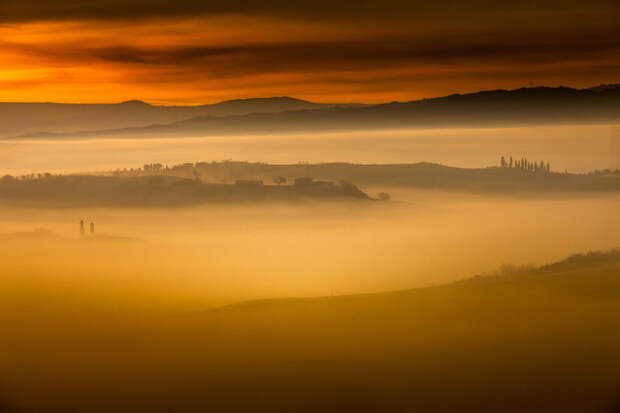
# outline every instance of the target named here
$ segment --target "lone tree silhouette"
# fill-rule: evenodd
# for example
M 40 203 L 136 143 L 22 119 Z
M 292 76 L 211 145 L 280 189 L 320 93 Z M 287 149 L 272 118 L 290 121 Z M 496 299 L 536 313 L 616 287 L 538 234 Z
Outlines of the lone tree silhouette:
M 284 184 L 288 181 L 287 180 L 285 177 L 281 176 L 275 176 L 277 177 L 273 177 L 273 182 L 278 185 Z

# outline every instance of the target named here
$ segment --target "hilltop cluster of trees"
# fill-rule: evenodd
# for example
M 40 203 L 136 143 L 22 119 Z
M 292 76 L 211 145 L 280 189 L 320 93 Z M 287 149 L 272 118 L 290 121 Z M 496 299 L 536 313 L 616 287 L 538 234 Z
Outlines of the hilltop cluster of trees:
M 32 173 L 15 176 L 9 174 L 5 174 L 1 179 L 6 182 L 17 180 L 24 181 L 32 181 L 37 180 L 48 179 L 53 177 L 62 176 L 60 175 L 54 175 L 50 173 L 46 172 L 47 173 L 40 173 L 36 174 Z
M 590 175 L 620 175 L 620 169 L 611 169 L 607 168 L 602 170 L 597 169 L 588 173 Z
M 524 157 L 520 159 L 514 159 L 511 155 L 507 161 L 504 156 L 501 156 L 500 163 L 501 168 L 513 168 L 527 171 L 532 172 L 539 172 L 550 173 L 550 163 L 541 160 L 540 162 L 535 161 L 531 161 Z
M 168 166 L 167 164 L 155 163 L 146 164 L 141 168 L 121 169 L 117 169 L 111 172 L 111 175 L 115 177 L 133 177 L 159 175 L 167 176 L 171 176 L 201 180 L 201 177 L 205 176 L 205 180 L 217 182 L 235 182 L 241 175 L 243 179 L 267 179 L 277 185 L 283 185 L 293 181 L 293 177 L 288 177 L 281 175 L 275 174 L 270 178 L 266 176 L 255 176 L 252 172 L 248 170 L 250 166 L 267 166 L 267 164 L 261 163 L 257 163 L 253 165 L 243 162 L 226 161 L 199 162 L 193 163 L 189 162 Z M 217 171 L 218 179 L 211 173 Z
M 198 162 L 194 163 L 190 162 L 182 163 L 171 166 L 166 164 L 156 163 L 145 164 L 142 168 L 118 169 L 111 172 L 112 176 L 119 177 L 131 177 L 157 175 L 168 175 L 187 178 L 199 178 L 201 174 L 200 170 L 210 166 L 213 167 L 218 165 L 227 166 L 237 164 L 236 162 L 226 161 L 217 162 L 216 160 L 212 162 Z
M 181 179 L 191 183 L 233 184 L 239 181 L 260 181 L 273 184 L 267 186 L 280 186 L 284 189 L 294 186 L 297 179 L 311 177 L 317 181 L 338 182 L 342 180 L 364 186 L 400 186 L 422 188 L 436 188 L 493 192 L 538 191 L 620 191 L 620 170 L 603 169 L 585 173 L 559 173 L 551 171 L 550 164 L 543 161 L 532 162 L 526 158 L 501 157 L 501 167 L 479 168 L 459 168 L 421 162 L 413 164 L 382 164 L 364 165 L 345 163 L 319 163 L 271 164 L 259 162 L 242 162 L 229 160 L 208 162 L 184 163 L 169 166 L 161 163 L 150 163 L 137 168 L 125 168 L 101 173 L 60 175 L 46 173 L 15 176 L 7 175 L 0 179 L 0 186 L 23 182 L 53 183 L 63 179 L 82 183 L 82 177 L 91 176 L 122 178 L 147 178 L 148 183 L 169 182 Z
M 171 169 L 166 165 L 159 163 L 149 163 L 151 164 L 146 164 L 141 168 L 129 168 L 117 169 L 111 172 L 112 176 L 117 177 L 132 177 L 148 175 L 168 175 Z M 193 168 L 193 164 L 188 164 L 192 165 Z

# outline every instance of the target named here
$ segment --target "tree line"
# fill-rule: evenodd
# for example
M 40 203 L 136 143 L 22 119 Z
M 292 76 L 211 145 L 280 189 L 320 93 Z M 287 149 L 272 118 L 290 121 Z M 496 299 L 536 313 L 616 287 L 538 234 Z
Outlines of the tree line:
M 514 159 L 511 155 L 508 160 L 502 154 L 500 161 L 500 166 L 503 168 L 514 169 L 518 169 L 531 172 L 538 172 L 551 173 L 550 167 L 550 163 L 541 160 L 540 162 L 536 161 L 530 161 L 525 157 L 518 159 Z

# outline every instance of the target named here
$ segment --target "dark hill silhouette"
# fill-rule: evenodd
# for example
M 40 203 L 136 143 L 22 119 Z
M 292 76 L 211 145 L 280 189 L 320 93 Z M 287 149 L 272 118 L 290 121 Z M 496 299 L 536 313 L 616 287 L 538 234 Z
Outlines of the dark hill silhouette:
M 414 298 L 424 294 L 433 295 L 448 290 L 469 290 L 489 286 L 495 288 L 502 285 L 523 284 L 546 284 L 547 288 L 554 290 L 563 282 L 578 281 L 570 287 L 577 290 L 580 282 L 588 283 L 594 279 L 588 280 L 586 273 L 595 274 L 604 278 L 609 277 L 615 286 L 611 292 L 613 296 L 620 293 L 620 249 L 614 249 L 609 251 L 591 251 L 587 253 L 578 253 L 556 262 L 539 266 L 506 266 L 492 273 L 478 275 L 453 282 L 445 285 L 377 293 L 362 294 L 309 298 L 286 298 L 251 300 L 210 310 L 205 314 L 251 309 L 264 309 L 292 305 L 300 306 L 313 305 L 321 305 L 330 306 L 334 304 L 342 304 L 347 305 L 357 301 L 374 301 L 378 303 L 386 299 L 396 298 L 404 301 L 413 306 L 419 305 Z M 620 294 L 614 299 L 620 300 Z M 577 280 L 570 280 L 574 275 Z M 600 293 L 605 294 L 601 289 Z
M 510 126 L 553 124 L 587 124 L 620 122 L 620 89 L 604 86 L 599 88 L 582 89 L 541 87 L 510 90 L 496 90 L 412 101 L 403 103 L 395 102 L 386 104 L 362 106 L 321 106 L 309 108 L 298 107 L 294 110 L 276 111 L 228 116 L 202 116 L 166 124 L 162 118 L 158 124 L 144 127 L 120 128 L 96 131 L 92 128 L 87 131 L 62 136 L 69 137 L 145 137 L 189 135 L 201 136 L 225 134 L 280 133 L 338 130 L 356 130 L 408 128 Z M 50 134 L 33 134 L 30 138 L 46 138 Z
M 337 183 L 321 181 L 282 186 L 276 185 L 264 185 L 262 181 L 248 180 L 240 180 L 233 184 L 206 183 L 201 181 L 170 176 L 118 177 L 81 175 L 83 176 L 49 176 L 38 179 L 16 179 L 8 178 L 0 179 L 0 201 L 13 204 L 26 204 L 32 207 L 74 207 L 97 206 L 132 207 L 161 207 L 195 205 L 211 203 L 224 203 L 281 202 L 296 202 L 306 200 L 334 200 L 369 201 L 371 198 L 352 184 L 344 182 Z
M 217 354 L 227 357 L 224 349 L 241 348 L 244 341 L 263 352 L 232 356 L 233 360 L 263 360 L 258 364 L 238 372 L 222 373 L 242 389 L 259 387 L 265 398 L 253 399 L 250 390 L 231 404 L 232 389 L 218 384 L 203 402 L 216 410 L 226 405 L 244 412 L 245 400 L 253 400 L 254 411 L 268 411 L 268 406 L 296 406 L 296 411 L 330 411 L 380 412 L 391 411 L 452 412 L 521 412 L 526 411 L 605 412 L 617 403 L 619 367 L 615 352 L 620 340 L 617 323 L 620 318 L 620 251 L 578 255 L 551 265 L 474 278 L 444 286 L 374 294 L 311 298 L 272 299 L 241 303 L 194 316 L 184 326 L 191 331 L 210 348 L 221 349 Z M 261 373 L 261 366 L 283 366 L 267 375 Z M 284 395 L 271 391 L 278 388 L 288 389 Z M 285 372 L 297 372 L 295 381 Z M 329 389 L 337 387 L 338 398 Z
M 620 191 L 620 173 L 615 172 L 583 174 L 547 173 L 542 171 L 532 172 L 514 168 L 461 168 L 423 162 L 410 164 L 365 164 L 336 163 L 279 165 L 273 164 L 225 161 L 226 162 L 204 162 L 183 164 L 172 166 L 168 171 L 160 170 L 156 173 L 191 178 L 197 171 L 205 181 L 220 182 L 233 182 L 239 179 L 259 179 L 269 183 L 276 177 L 283 177 L 290 181 L 302 177 L 313 177 L 319 180 L 334 181 L 344 180 L 364 186 L 398 186 L 412 188 L 454 190 L 487 193 L 510 193 L 521 192 L 544 193 L 593 191 L 609 192 Z M 154 171 L 134 170 L 124 174 L 127 176 L 136 175 L 152 175 Z
M 20 399 L 7 399 L 7 403 L 19 402 L 20 412 L 233 412 L 237 413 L 298 412 L 304 413 L 467 412 L 580 412 L 608 413 L 618 406 L 620 367 L 618 352 L 620 345 L 620 252 L 615 251 L 575 256 L 551 265 L 514 270 L 435 287 L 369 294 L 259 300 L 198 312 L 135 319 L 124 313 L 113 319 L 120 324 L 117 331 L 104 322 L 56 331 L 36 323 L 41 330 L 23 346 L 32 352 L 15 360 L 6 356 L 5 371 L 19 371 Z M 5 349 L 9 355 L 20 352 L 17 341 Z M 79 343 L 79 351 L 66 343 Z
M 140 100 L 134 100 L 136 99 L 132 100 L 126 101 L 120 103 L 120 105 L 121 105 L 130 106 L 128 105 L 135 106 L 143 106 L 152 107 L 152 105 Z
M 27 175 L 16 178 L 8 175 L 0 179 L 0 202 L 46 207 L 110 206 L 119 207 L 157 207 L 194 205 L 214 203 L 296 202 L 306 200 L 336 200 L 367 201 L 372 198 L 350 182 L 360 185 L 364 189 L 379 192 L 396 187 L 504 195 L 524 194 L 541 195 L 547 194 L 595 192 L 608 193 L 620 191 L 620 173 L 612 171 L 582 174 L 535 172 L 498 167 L 467 169 L 428 163 L 372 165 L 337 163 L 279 165 L 228 161 L 224 162 L 206 162 L 181 164 L 166 168 L 161 165 L 107 172 L 103 175 Z M 287 184 L 271 184 L 275 177 L 282 177 Z
M 317 109 L 338 106 L 360 106 L 353 104 L 319 104 L 287 97 L 240 99 L 206 105 L 192 106 L 155 106 L 139 100 L 131 100 L 117 104 L 70 104 L 48 103 L 0 103 L 0 138 L 11 136 L 41 132 L 48 133 L 67 133 L 85 130 L 89 130 L 146 126 L 156 123 L 169 123 L 206 115 L 215 116 L 227 116 L 248 114 L 256 112 L 270 113 L 288 110 Z
M 592 87 L 588 89 L 593 91 L 598 92 L 610 90 L 620 90 L 620 84 L 605 84 L 593 87 Z
M 356 104 L 327 104 L 315 103 L 304 100 L 296 99 L 291 97 L 283 96 L 284 97 L 260 98 L 254 98 L 230 100 L 221 102 L 213 105 L 206 105 L 201 107 L 210 107 L 213 115 L 218 115 L 222 116 L 228 114 L 235 113 L 239 113 L 241 107 L 245 113 L 278 112 L 293 110 L 318 109 L 335 106 L 355 107 L 364 105 Z

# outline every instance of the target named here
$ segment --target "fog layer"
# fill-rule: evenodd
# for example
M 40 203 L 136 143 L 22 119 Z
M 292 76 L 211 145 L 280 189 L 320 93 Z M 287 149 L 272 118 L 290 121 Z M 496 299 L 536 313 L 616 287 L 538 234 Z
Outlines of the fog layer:
M 3 207 L 0 227 L 5 234 L 18 233 L 43 227 L 53 233 L 3 235 L 0 264 L 3 281 L 33 288 L 37 294 L 62 293 L 80 301 L 91 295 L 108 303 L 154 308 L 198 309 L 248 298 L 345 294 L 401 289 L 441 283 L 492 270 L 505 263 L 545 263 L 579 251 L 612 248 L 620 244 L 618 208 L 620 199 L 618 195 L 558 196 L 491 197 L 397 189 L 390 189 L 394 201 L 370 204 L 353 202 L 311 203 L 299 205 L 267 204 L 242 207 L 208 206 L 167 210 L 155 209 L 31 209 Z M 97 236 L 80 239 L 78 225 L 80 219 L 95 223 Z M 14 302 L 27 307 L 32 305 L 32 298 L 21 297 Z
M 516 158 L 543 159 L 551 164 L 555 170 L 577 172 L 620 167 L 620 126 L 602 125 L 596 126 L 570 126 L 470 129 L 447 129 L 355 132 L 282 135 L 203 137 L 186 137 L 151 139 L 102 139 L 55 141 L 0 141 L 0 173 L 20 174 L 25 173 L 98 171 L 119 168 L 129 168 L 146 163 L 157 162 L 172 164 L 189 162 L 232 159 L 236 160 L 274 163 L 321 162 L 388 163 L 433 162 L 460 167 L 478 167 L 498 164 L 500 154 L 511 155 Z
M 620 245 L 617 195 L 554 197 L 491 197 L 393 190 L 393 202 L 349 203 L 160 209 L 2 209 L 0 246 L 0 405 L 8 412 L 210 411 L 321 411 L 399 411 L 415 406 L 422 411 L 531 411 L 533 407 L 548 411 L 604 411 L 613 406 L 618 374 L 618 261 L 563 267 L 560 275 L 518 273 L 504 282 L 491 280 L 374 297 L 341 295 L 437 285 L 496 269 L 501 263 L 547 263 L 577 252 Z M 319 299 L 256 302 L 210 311 L 215 307 L 249 298 L 324 296 Z M 78 219 L 95 222 L 95 235 L 79 236 Z M 49 230 L 22 232 L 39 226 Z

